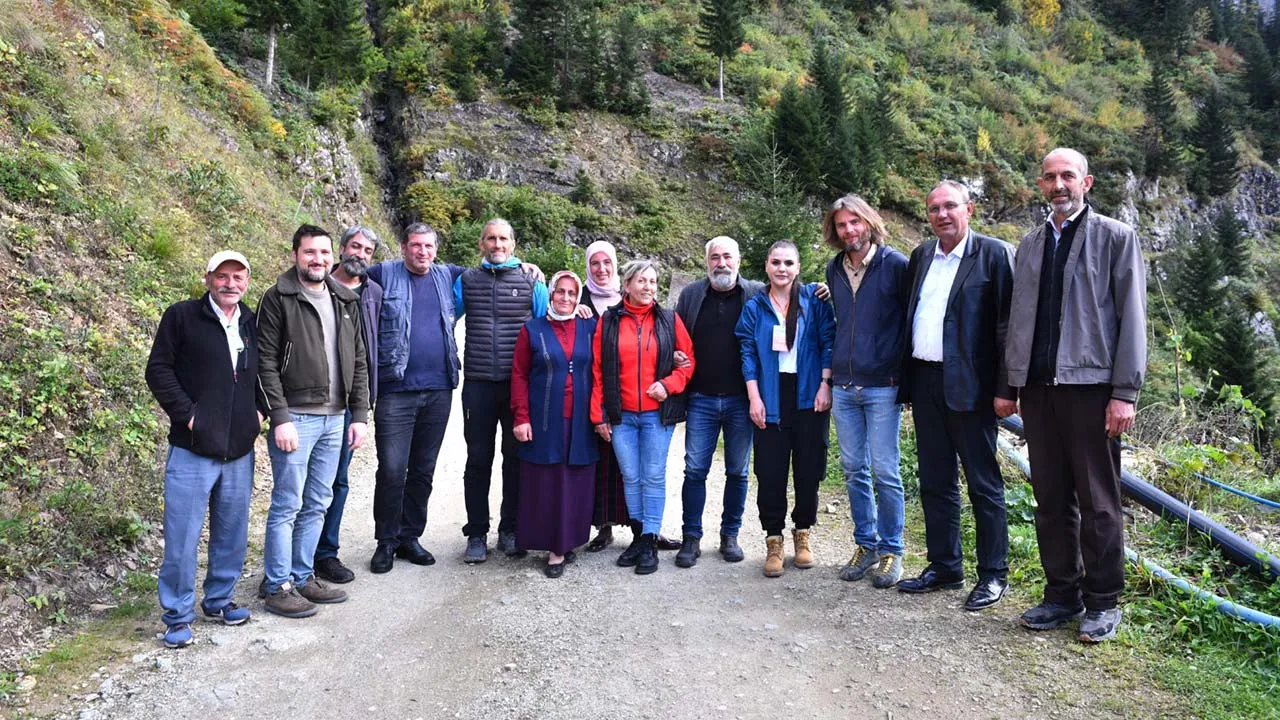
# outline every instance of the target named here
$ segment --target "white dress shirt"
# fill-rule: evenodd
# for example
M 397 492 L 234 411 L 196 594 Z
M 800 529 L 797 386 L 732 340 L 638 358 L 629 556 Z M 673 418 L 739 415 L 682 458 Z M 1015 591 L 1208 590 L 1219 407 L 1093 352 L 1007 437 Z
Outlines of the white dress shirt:
M 239 354 L 246 348 L 239 332 L 239 318 L 240 312 L 237 304 L 230 317 L 226 316 L 210 295 L 210 302 L 213 308 L 215 315 L 223 326 L 228 344 L 231 366 L 234 375 L 236 371 Z
M 940 244 L 936 246 L 932 262 L 922 283 L 913 321 L 912 339 L 913 343 L 912 356 L 917 359 L 940 363 L 943 359 L 943 332 L 948 299 L 969 239 L 969 233 L 948 253 L 943 253 Z

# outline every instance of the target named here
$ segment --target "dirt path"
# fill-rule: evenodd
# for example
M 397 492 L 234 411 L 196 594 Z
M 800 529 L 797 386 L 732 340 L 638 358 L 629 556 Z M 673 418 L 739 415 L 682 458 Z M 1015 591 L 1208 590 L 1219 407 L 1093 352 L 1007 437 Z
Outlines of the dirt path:
M 66 708 L 68 716 L 82 718 L 266 718 L 284 715 L 313 718 L 728 718 L 1087 717 L 1160 714 L 1120 680 L 1109 680 L 1067 633 L 1030 636 L 1012 623 L 1019 609 L 1012 602 L 978 615 L 961 611 L 962 592 L 911 597 L 837 579 L 837 569 L 851 552 L 849 522 L 842 514 L 823 514 L 815 536 L 819 567 L 770 580 L 762 577 L 763 541 L 750 499 L 742 538 L 748 560 L 735 566 L 722 562 L 709 541 L 699 564 L 688 571 L 674 567 L 672 553 L 663 553 L 659 572 L 643 578 L 612 564 L 621 547 L 582 557 L 559 581 L 542 577 L 540 556 L 515 561 L 495 556 L 479 567 L 462 564 L 464 511 L 461 478 L 466 453 L 456 404 L 438 470 L 424 545 L 438 556 L 437 565 L 425 568 L 399 562 L 391 573 L 375 577 L 366 570 L 373 548 L 371 506 L 375 462 L 371 447 L 356 453 L 342 555 L 358 572 L 349 601 L 301 621 L 270 616 L 254 596 L 262 556 L 252 549 L 238 600 L 255 611 L 251 623 L 234 629 L 198 622 L 195 647 L 167 652 L 154 643 L 115 671 L 95 699 Z M 678 536 L 683 437 L 678 430 L 669 458 L 666 531 Z M 717 533 L 721 477 L 714 477 L 706 521 L 709 539 Z

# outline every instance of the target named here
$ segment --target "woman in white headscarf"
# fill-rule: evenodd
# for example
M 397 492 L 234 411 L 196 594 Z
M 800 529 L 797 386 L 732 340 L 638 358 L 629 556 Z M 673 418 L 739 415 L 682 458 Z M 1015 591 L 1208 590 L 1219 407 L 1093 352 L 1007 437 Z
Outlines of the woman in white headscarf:
M 514 419 L 513 434 L 520 444 L 517 452 L 520 459 L 520 503 L 515 534 L 518 549 L 549 551 L 545 574 L 553 579 L 562 576 L 565 564 L 574 560 L 573 549 L 586 543 L 590 534 L 598 446 L 589 420 L 589 406 L 593 382 L 593 339 L 597 322 L 576 315 L 583 284 L 573 272 L 566 270 L 551 276 L 548 315 L 527 321 L 519 334 L 514 353 L 511 384 L 511 403 Z

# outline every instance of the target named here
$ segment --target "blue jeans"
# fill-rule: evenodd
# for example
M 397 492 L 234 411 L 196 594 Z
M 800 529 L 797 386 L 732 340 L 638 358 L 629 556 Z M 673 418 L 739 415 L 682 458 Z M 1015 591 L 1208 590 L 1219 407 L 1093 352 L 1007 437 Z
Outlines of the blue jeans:
M 337 557 L 340 546 L 339 539 L 341 523 L 349 490 L 348 474 L 350 463 L 354 453 L 347 445 L 345 441 L 351 420 L 350 410 L 346 410 L 342 434 L 343 440 L 338 464 L 332 490 L 332 499 L 324 518 L 323 524 L 315 555 L 315 560 Z
M 702 518 L 706 500 L 706 480 L 721 430 L 724 434 L 724 458 L 726 474 L 720 530 L 722 535 L 737 536 L 741 526 L 748 489 L 747 471 L 753 436 L 753 426 L 749 417 L 749 404 L 746 396 L 717 396 L 692 393 L 688 396 L 685 441 L 685 472 L 682 490 L 683 520 L 682 534 L 694 537 L 703 537 Z
M 164 476 L 164 555 L 158 578 L 158 592 L 165 624 L 190 623 L 195 619 L 195 589 L 199 544 L 206 511 L 209 517 L 208 563 L 204 583 L 204 607 L 212 609 L 221 608 L 231 601 L 235 585 L 242 571 L 246 552 L 250 497 L 253 483 L 254 455 L 252 451 L 237 459 L 228 461 L 200 456 L 182 448 L 170 446 Z
M 265 534 L 264 565 L 267 592 L 274 592 L 289 580 L 299 587 L 311 580 L 315 553 L 326 512 L 332 499 L 332 487 L 344 442 L 342 432 L 344 415 L 312 415 L 292 414 L 291 418 L 298 432 L 298 449 L 288 453 L 279 450 L 274 441 L 274 428 L 267 441 L 273 476 L 273 487 Z
M 881 553 L 903 554 L 904 496 L 900 473 L 899 432 L 902 406 L 897 402 L 898 387 L 879 387 L 835 386 L 833 390 L 832 416 L 835 421 L 841 460 L 854 528 L 854 537 L 857 544 Z
M 622 475 L 628 511 L 632 518 L 641 522 L 644 534 L 658 534 L 661 529 L 665 500 L 665 479 L 667 455 L 674 427 L 661 424 L 659 411 L 639 412 L 622 412 L 621 424 L 612 426 L 612 444 Z

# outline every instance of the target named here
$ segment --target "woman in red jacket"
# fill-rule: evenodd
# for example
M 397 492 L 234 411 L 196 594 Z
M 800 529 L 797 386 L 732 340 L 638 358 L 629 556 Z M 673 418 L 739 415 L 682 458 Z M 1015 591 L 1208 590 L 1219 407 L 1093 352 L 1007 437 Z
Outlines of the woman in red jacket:
M 675 423 L 685 420 L 684 390 L 692 376 L 695 363 L 691 338 L 677 314 L 657 304 L 658 265 L 650 260 L 634 260 L 622 268 L 623 301 L 607 310 L 601 317 L 594 341 L 594 381 L 592 391 L 592 422 L 601 437 L 611 442 L 624 479 L 624 490 L 630 516 L 642 523 L 642 534 L 616 561 L 622 567 L 634 566 L 637 574 L 653 573 L 658 567 L 657 544 L 665 502 L 665 480 L 667 453 Z M 675 351 L 683 352 L 690 361 L 685 367 L 676 367 Z

